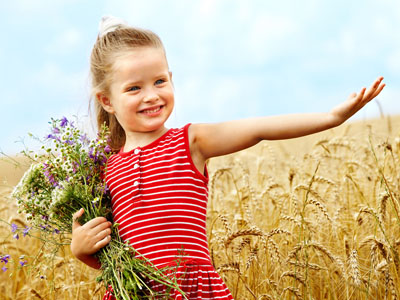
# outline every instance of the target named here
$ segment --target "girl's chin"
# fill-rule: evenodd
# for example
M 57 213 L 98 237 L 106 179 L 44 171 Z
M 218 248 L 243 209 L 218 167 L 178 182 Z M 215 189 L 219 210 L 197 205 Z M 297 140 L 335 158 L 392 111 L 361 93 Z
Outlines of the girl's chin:
M 133 129 L 132 127 L 131 131 L 133 133 L 149 133 L 162 132 L 164 131 L 166 127 L 165 128 L 164 122 L 150 122 L 146 124 L 140 124 L 142 125 L 138 128 L 136 125 Z

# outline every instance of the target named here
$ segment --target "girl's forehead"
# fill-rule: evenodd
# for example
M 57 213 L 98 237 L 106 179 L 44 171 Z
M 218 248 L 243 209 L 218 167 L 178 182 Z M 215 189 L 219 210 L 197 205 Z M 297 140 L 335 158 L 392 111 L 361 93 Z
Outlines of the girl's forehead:
M 139 61 L 145 59 L 153 59 L 151 58 L 158 59 L 163 58 L 166 60 L 165 52 L 164 49 L 157 47 L 147 46 L 149 47 L 140 47 L 121 51 L 117 53 L 114 57 L 114 65 L 122 64 L 126 63 L 127 60 L 137 60 Z
M 168 64 L 163 49 L 152 47 L 145 48 L 134 49 L 130 51 L 125 51 L 119 54 L 115 59 L 113 66 L 113 82 L 117 83 L 118 82 L 120 83 L 131 80 L 135 77 L 139 79 L 138 77 L 154 75 L 153 73 L 168 72 Z

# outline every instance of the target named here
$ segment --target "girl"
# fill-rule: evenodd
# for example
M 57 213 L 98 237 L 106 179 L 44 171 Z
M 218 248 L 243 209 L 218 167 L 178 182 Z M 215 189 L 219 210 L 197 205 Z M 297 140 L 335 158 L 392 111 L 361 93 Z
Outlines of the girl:
M 111 18 L 103 18 L 99 35 L 93 49 L 91 57 L 91 69 L 93 92 L 96 99 L 97 118 L 99 126 L 105 122 L 111 129 L 110 146 L 119 152 L 109 158 L 105 180 L 111 192 L 114 220 L 119 224 L 119 234 L 137 250 L 153 262 L 157 267 L 174 266 L 179 257 L 180 261 L 175 273 L 181 288 L 189 299 L 233 299 L 228 289 L 211 264 L 206 236 L 207 174 L 205 163 L 209 158 L 235 152 L 252 146 L 263 140 L 289 139 L 315 133 L 340 125 L 380 93 L 385 85 L 379 77 L 367 91 L 364 87 L 358 94 L 352 93 L 347 100 L 327 113 L 296 114 L 280 116 L 255 118 L 212 124 L 190 124 L 178 129 L 169 129 L 164 126 L 174 107 L 174 94 L 171 73 L 169 69 L 164 48 L 158 36 L 152 32 L 130 27 Z M 99 268 L 99 263 L 92 255 L 110 242 L 111 224 L 104 218 L 98 217 L 82 225 L 74 221 L 71 248 L 74 255 L 89 266 Z M 177 292 L 171 295 L 171 299 L 181 299 L 182 295 Z M 74 215 L 74 220 L 84 213 L 82 209 Z M 162 286 L 153 285 L 154 290 L 162 290 Z

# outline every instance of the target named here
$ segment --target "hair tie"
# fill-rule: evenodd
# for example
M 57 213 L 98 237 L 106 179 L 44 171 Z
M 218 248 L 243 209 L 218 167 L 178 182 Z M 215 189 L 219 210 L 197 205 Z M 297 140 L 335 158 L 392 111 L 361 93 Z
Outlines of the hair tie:
M 128 25 L 126 21 L 122 19 L 111 16 L 103 16 L 99 24 L 99 37 L 102 37 L 108 33 L 114 31 L 119 28 L 123 27 L 127 27 Z

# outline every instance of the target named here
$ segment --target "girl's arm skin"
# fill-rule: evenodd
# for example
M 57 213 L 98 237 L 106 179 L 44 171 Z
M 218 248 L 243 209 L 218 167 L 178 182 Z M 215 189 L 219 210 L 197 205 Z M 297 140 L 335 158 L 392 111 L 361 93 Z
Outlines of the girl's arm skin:
M 366 88 L 362 88 L 359 94 L 352 93 L 346 101 L 333 108 L 329 113 L 315 113 L 295 114 L 245 119 L 212 124 L 193 124 L 189 129 L 190 148 L 193 161 L 200 171 L 202 172 L 205 161 L 209 158 L 239 151 L 252 146 L 263 140 L 272 140 L 296 138 L 318 132 L 335 127 L 341 124 L 353 115 L 381 92 L 385 85 L 382 81 L 384 77 L 379 77 L 371 86 L 368 90 Z
M 77 220 L 84 212 L 84 208 L 82 208 L 73 215 L 72 234 L 71 248 L 72 254 L 84 263 L 93 268 L 99 269 L 101 266 L 98 260 L 92 255 L 95 253 L 111 241 L 111 222 L 107 221 L 107 219 L 103 217 L 99 217 L 92 219 L 83 225 L 80 224 Z

